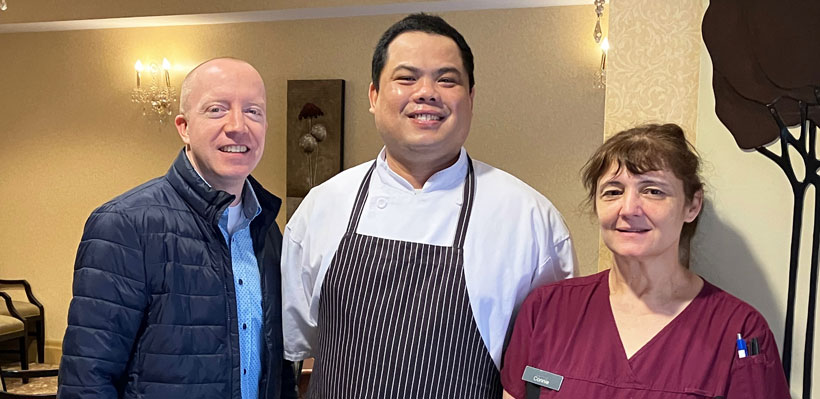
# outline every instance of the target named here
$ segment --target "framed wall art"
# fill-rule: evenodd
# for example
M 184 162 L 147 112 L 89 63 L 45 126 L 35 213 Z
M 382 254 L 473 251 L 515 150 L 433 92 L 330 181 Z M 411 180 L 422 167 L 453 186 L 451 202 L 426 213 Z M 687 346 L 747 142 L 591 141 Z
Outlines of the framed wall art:
M 340 79 L 328 80 L 288 80 L 287 85 L 287 216 L 288 220 L 309 190 L 338 173 L 342 170 L 343 151 L 344 100 L 345 81 Z

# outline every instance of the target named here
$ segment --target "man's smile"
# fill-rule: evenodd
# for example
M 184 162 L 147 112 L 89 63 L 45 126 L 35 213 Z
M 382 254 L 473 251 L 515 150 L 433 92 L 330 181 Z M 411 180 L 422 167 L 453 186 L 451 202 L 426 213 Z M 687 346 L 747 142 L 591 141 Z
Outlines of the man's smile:
M 227 146 L 223 146 L 218 149 L 222 152 L 231 153 L 244 153 L 249 151 L 248 147 L 243 145 L 229 145 Z
M 426 121 L 438 121 L 442 119 L 442 117 L 437 115 L 431 114 L 413 114 L 415 115 L 411 115 L 411 117 L 417 120 Z

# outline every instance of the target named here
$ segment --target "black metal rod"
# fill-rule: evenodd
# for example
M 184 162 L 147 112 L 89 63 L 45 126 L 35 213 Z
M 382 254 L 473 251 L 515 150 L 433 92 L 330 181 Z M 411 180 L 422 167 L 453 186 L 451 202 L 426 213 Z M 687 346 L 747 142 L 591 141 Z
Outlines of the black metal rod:
M 820 178 L 817 174 L 818 160 L 813 156 L 804 156 L 806 171 L 806 181 L 815 187 L 814 223 L 813 228 L 811 263 L 807 317 L 806 336 L 803 364 L 803 398 L 811 398 L 812 373 L 813 361 L 813 350 L 817 297 L 818 263 L 820 244 L 820 196 L 817 191 L 820 187 Z M 801 103 L 801 132 L 806 132 L 809 136 L 810 141 L 813 145 L 816 138 L 816 123 L 807 119 L 807 113 Z
M 790 382 L 790 376 L 792 356 L 794 321 L 796 290 L 799 261 L 800 235 L 802 224 L 802 219 L 804 204 L 804 190 L 797 187 L 793 187 L 794 199 L 791 240 L 790 247 L 789 274 L 789 281 L 783 345 L 782 362 L 787 381 Z
M 815 322 L 818 269 L 818 246 L 820 246 L 820 201 L 817 201 L 818 198 L 815 186 L 814 224 L 813 228 L 810 285 L 806 332 L 806 338 L 804 355 L 803 378 L 803 397 L 807 399 L 811 398 L 812 367 L 813 359 L 814 326 Z
M 760 147 L 756 150 L 777 164 L 785 174 L 792 189 L 794 201 L 792 220 L 792 228 L 790 246 L 789 273 L 789 282 L 783 343 L 782 362 L 787 382 L 790 382 L 792 358 L 796 290 L 799 264 L 799 254 L 805 195 L 807 183 L 810 179 L 806 178 L 803 182 L 798 181 L 792 167 L 788 151 L 789 144 L 795 145 L 799 142 L 793 137 L 785 125 L 774 107 L 770 105 L 769 109 L 780 130 L 780 142 L 781 154 L 777 155 L 764 147 Z M 805 164 L 809 163 L 806 158 L 806 151 L 799 151 Z M 808 141 L 813 142 L 815 138 L 810 136 Z M 815 131 L 809 131 L 810 135 L 814 135 Z

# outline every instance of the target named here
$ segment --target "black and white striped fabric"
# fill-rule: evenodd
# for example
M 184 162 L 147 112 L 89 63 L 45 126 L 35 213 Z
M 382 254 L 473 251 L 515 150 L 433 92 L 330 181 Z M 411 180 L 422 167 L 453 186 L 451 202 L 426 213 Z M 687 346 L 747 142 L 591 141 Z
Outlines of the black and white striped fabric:
M 376 164 L 368 171 L 360 187 L 346 233 L 341 241 L 322 286 L 319 309 L 319 347 L 307 397 L 313 399 L 405 398 L 410 399 L 467 398 L 472 399 L 501 398 L 502 390 L 499 374 L 476 326 L 469 301 L 463 270 L 463 244 L 473 202 L 475 182 L 472 161 L 468 159 L 468 172 L 465 179 L 464 199 L 453 246 L 449 247 L 393 240 L 357 234 L 356 230 L 368 193 L 370 180 Z

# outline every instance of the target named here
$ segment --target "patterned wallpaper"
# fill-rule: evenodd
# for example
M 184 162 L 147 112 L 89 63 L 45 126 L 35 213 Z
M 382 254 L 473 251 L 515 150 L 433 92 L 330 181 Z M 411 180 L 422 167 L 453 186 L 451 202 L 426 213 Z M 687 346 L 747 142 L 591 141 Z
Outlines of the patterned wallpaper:
M 673 122 L 683 126 L 690 140 L 694 141 L 697 116 L 697 104 L 699 81 L 699 66 L 701 42 L 700 26 L 703 12 L 701 0 L 660 1 L 656 0 L 611 0 L 609 14 L 609 33 L 610 47 L 607 63 L 607 81 L 605 115 L 605 135 L 610 135 L 638 124 L 649 122 Z
M 604 132 L 605 138 L 635 125 L 652 122 L 659 123 L 671 122 L 679 124 L 685 131 L 688 138 L 694 145 L 696 134 L 701 38 L 700 28 L 703 11 L 702 0 L 612 0 L 607 3 L 609 18 L 608 24 L 610 48 L 607 59 L 607 78 Z M 608 268 L 611 263 L 611 253 L 599 239 L 599 271 Z

